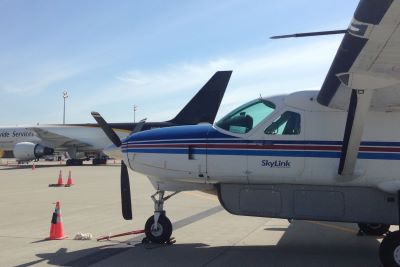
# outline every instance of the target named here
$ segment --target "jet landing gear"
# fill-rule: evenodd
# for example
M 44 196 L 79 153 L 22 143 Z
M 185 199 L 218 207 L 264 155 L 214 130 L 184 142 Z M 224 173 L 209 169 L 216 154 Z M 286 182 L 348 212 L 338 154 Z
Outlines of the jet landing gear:
M 92 161 L 92 165 L 94 165 L 107 164 L 107 158 L 94 158 Z
M 179 192 L 175 192 L 168 196 L 164 197 L 165 191 L 158 191 L 153 195 L 151 197 L 154 203 L 154 215 L 148 218 L 147 223 L 146 221 L 145 228 L 146 240 L 151 242 L 160 244 L 169 242 L 172 232 L 172 224 L 170 220 L 166 216 L 164 208 L 163 210 L 163 205 L 165 201 Z
M 81 166 L 83 164 L 83 160 L 79 159 L 75 159 L 71 158 L 72 159 L 68 159 L 66 162 L 66 165 L 69 166 Z

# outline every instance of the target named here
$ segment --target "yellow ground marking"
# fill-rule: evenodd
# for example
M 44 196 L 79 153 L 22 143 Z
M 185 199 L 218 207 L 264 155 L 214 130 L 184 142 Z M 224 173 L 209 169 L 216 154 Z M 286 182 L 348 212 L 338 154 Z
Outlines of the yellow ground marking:
M 312 224 L 316 224 L 317 225 L 326 227 L 338 230 L 345 232 L 352 233 L 352 234 L 356 234 L 359 232 L 353 229 L 339 226 L 326 223 L 319 222 L 313 221 L 306 221 Z
M 204 195 L 199 193 L 187 191 L 188 192 L 184 192 L 185 194 L 194 196 L 210 200 L 215 202 L 219 202 L 217 198 L 218 197 L 216 197 L 209 195 Z

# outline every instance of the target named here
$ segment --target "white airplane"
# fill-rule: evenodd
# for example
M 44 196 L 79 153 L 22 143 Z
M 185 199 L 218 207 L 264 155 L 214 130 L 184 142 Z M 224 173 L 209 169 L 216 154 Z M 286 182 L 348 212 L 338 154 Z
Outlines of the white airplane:
M 90 155 L 97 155 L 92 164 L 100 164 L 105 163 L 105 158 L 99 158 L 102 154 L 103 149 L 111 144 L 97 124 L 68 124 L 64 125 L 43 125 L 12 127 L 0 127 L 0 156 L 9 157 L 14 157 L 19 161 L 23 162 L 33 160 L 48 155 L 52 155 L 55 151 L 62 152 L 68 152 L 70 159 L 67 160 L 67 165 L 82 165 L 82 161 Z M 231 71 L 218 71 L 214 75 L 180 112 L 174 119 L 164 122 L 146 122 L 143 126 L 143 130 L 179 125 L 196 124 L 203 122 L 213 123 L 232 73 Z M 120 139 L 128 136 L 138 123 L 112 123 L 111 126 L 117 133 Z
M 165 215 L 163 204 L 171 196 L 165 196 L 165 191 L 177 192 L 187 190 L 215 191 L 222 206 L 231 213 L 239 215 L 281 218 L 303 220 L 317 220 L 358 223 L 363 233 L 377 235 L 386 234 L 380 246 L 380 258 L 384 266 L 400 266 L 400 231 L 388 233 L 389 225 L 400 224 L 400 46 L 400 0 L 361 0 L 320 91 L 306 91 L 266 98 L 260 98 L 240 106 L 213 125 L 178 126 L 135 133 L 121 141 L 104 121 L 101 126 L 122 154 L 125 162 L 132 170 L 147 175 L 157 192 L 152 197 L 155 204 L 154 214 L 147 221 L 145 227 L 147 238 L 153 242 L 163 243 L 169 240 L 172 230 L 171 222 Z M 124 163 L 121 168 L 121 189 L 123 215 L 126 220 L 132 218 L 127 167 Z

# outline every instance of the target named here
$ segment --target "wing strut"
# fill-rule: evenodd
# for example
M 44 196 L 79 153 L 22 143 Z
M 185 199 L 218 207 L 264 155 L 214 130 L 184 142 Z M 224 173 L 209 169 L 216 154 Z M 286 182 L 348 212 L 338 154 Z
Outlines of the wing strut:
M 367 118 L 373 92 L 370 88 L 365 88 L 368 86 L 363 86 L 359 83 L 356 83 L 356 79 L 349 79 L 349 75 L 338 75 L 338 78 L 347 86 L 351 88 L 357 87 L 361 87 L 365 89 L 352 89 L 344 135 L 338 171 L 338 175 L 353 175 L 358 155 L 363 133 L 366 118 Z

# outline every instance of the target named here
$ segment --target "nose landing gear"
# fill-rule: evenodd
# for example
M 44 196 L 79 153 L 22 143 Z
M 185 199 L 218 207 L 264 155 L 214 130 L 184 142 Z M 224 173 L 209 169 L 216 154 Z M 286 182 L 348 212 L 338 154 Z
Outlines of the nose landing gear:
M 165 191 L 158 191 L 153 195 L 151 197 L 154 203 L 154 216 L 149 217 L 145 225 L 145 229 L 146 239 L 151 242 L 160 244 L 169 242 L 172 232 L 172 224 L 170 220 L 166 217 L 166 213 L 163 207 L 165 201 L 180 192 L 175 192 L 168 196 L 164 197 Z

